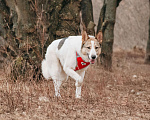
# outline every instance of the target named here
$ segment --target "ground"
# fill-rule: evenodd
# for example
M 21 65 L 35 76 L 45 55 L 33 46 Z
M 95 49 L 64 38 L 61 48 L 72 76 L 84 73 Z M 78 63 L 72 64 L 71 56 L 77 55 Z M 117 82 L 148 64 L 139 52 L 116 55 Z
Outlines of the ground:
M 112 120 L 150 120 L 150 65 L 144 64 L 144 53 L 141 51 L 127 52 L 122 51 L 118 52 L 114 52 L 113 59 L 113 65 L 111 73 L 105 70 L 100 66 L 92 65 L 86 73 L 82 89 L 82 99 L 75 99 L 75 80 L 70 79 L 64 83 L 61 88 L 61 98 L 54 98 L 54 90 L 52 81 L 47 81 L 43 79 L 39 82 L 31 81 L 23 81 L 19 80 L 15 82 L 10 81 L 8 77 L 1 76 L 0 81 L 0 120 L 63 120 Z

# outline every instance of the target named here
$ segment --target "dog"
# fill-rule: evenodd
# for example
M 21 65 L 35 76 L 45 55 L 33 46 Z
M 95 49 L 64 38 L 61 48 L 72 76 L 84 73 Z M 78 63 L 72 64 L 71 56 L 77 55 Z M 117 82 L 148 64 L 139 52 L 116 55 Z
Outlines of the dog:
M 81 36 L 69 36 L 69 37 L 56 40 L 53 41 L 48 47 L 45 55 L 45 59 L 42 62 L 42 73 L 44 77 L 48 80 L 48 79 L 52 79 L 54 84 L 55 94 L 55 96 L 60 97 L 61 97 L 60 92 L 60 87 L 63 81 L 67 80 L 69 76 L 75 80 L 76 92 L 75 97 L 77 98 L 81 98 L 81 89 L 85 73 L 90 64 L 94 64 L 96 60 L 96 58 L 100 55 L 101 51 L 102 37 L 102 32 L 100 32 L 95 36 L 97 37 L 87 35 L 87 31 L 83 31 Z

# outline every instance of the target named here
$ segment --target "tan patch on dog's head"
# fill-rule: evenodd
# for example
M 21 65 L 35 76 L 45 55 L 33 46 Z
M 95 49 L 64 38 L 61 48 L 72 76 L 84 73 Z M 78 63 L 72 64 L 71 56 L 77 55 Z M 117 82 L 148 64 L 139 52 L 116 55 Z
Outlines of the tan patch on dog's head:
M 95 49 L 101 48 L 102 42 L 102 32 L 99 32 L 94 39 L 94 37 L 89 37 L 86 32 L 87 31 L 83 31 L 82 34 L 82 46 L 81 50 L 83 47 L 85 48 L 91 49 L 92 44 L 91 46 L 91 41 L 94 41 L 94 45 Z
M 92 37 L 89 37 L 86 32 L 87 31 L 83 31 L 82 34 L 82 47 L 86 42 L 91 41 L 99 42 L 100 46 L 102 44 L 102 40 L 103 38 L 101 30 L 95 37 L 96 38 Z

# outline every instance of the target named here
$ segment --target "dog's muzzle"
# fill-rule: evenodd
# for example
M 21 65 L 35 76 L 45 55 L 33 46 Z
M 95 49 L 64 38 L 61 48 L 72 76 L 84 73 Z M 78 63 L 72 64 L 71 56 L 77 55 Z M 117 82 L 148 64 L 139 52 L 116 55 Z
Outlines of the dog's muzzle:
M 95 63 L 96 55 L 92 55 L 90 61 L 91 64 L 94 64 Z

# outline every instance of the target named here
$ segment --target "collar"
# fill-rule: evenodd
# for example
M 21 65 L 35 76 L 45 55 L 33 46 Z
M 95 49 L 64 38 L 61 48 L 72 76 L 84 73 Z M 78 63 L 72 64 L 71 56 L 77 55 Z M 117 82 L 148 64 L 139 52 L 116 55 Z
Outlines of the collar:
M 86 62 L 81 58 L 77 52 L 76 53 L 76 59 L 77 63 L 76 67 L 74 71 L 76 71 L 84 68 L 88 66 L 89 64 L 90 66 L 90 62 Z

